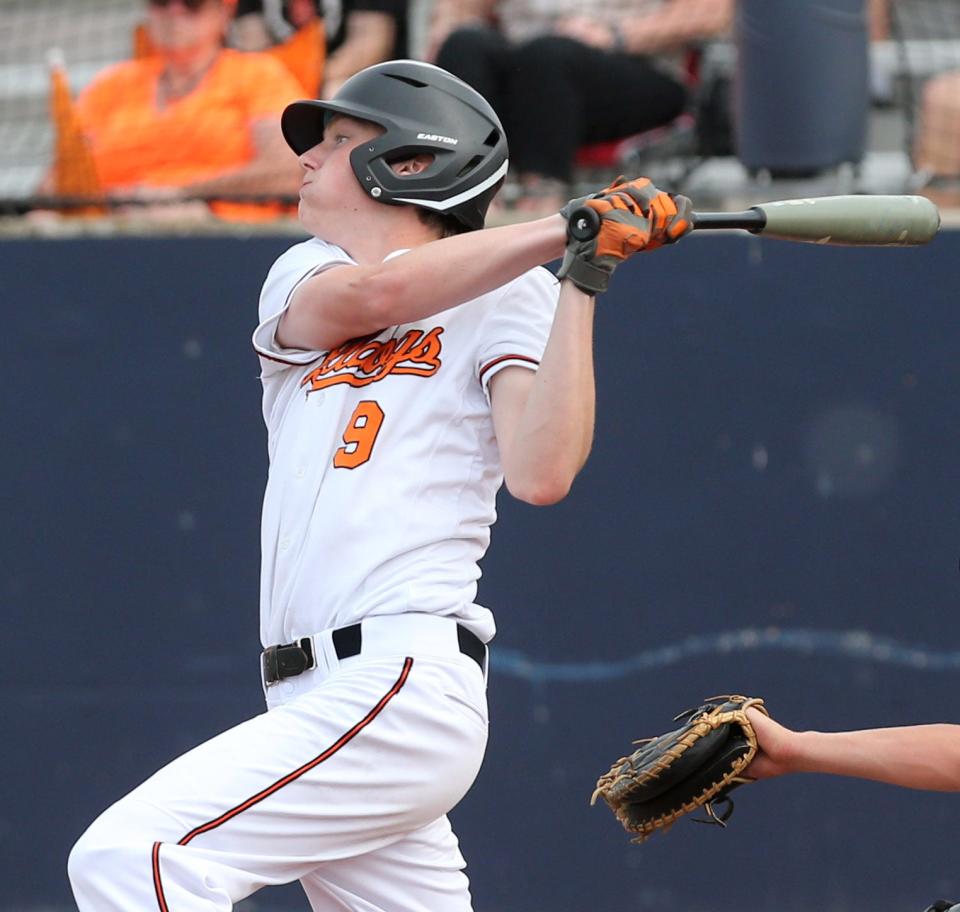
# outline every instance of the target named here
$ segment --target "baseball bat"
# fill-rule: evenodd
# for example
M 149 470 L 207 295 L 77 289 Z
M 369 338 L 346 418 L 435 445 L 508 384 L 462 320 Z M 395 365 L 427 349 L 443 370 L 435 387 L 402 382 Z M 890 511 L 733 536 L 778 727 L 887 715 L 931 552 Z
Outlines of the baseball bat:
M 762 236 L 825 245 L 852 246 L 914 246 L 928 243 L 940 228 L 940 214 L 934 203 L 925 197 L 905 195 L 846 195 L 840 196 L 784 200 L 761 203 L 741 212 L 692 212 L 693 229 L 738 229 Z M 589 240 L 599 231 L 599 217 L 590 207 L 581 207 L 570 216 L 570 232 L 577 240 Z

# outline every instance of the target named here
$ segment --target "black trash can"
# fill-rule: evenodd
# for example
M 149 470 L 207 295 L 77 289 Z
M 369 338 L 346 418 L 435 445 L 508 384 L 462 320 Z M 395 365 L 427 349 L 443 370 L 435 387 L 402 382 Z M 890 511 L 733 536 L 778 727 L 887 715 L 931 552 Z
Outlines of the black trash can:
M 859 163 L 865 151 L 869 109 L 869 35 L 865 0 L 738 0 L 734 26 L 737 60 L 734 82 L 734 109 L 736 153 L 743 165 L 751 171 L 766 170 L 778 177 L 806 177 L 843 163 Z

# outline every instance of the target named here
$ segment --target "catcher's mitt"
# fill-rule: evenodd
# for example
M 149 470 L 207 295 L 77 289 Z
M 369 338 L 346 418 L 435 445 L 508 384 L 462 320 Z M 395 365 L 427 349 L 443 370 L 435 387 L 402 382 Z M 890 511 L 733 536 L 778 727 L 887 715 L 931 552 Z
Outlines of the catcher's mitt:
M 626 829 L 637 835 L 633 842 L 641 843 L 658 830 L 666 832 L 680 816 L 702 807 L 709 817 L 701 822 L 724 825 L 734 809 L 728 793 L 738 785 L 752 780 L 741 775 L 757 753 L 757 738 L 746 713 L 747 708 L 756 707 L 766 714 L 762 699 L 730 695 L 710 698 L 705 704 L 676 716 L 674 721 L 685 720 L 681 728 L 654 738 L 636 742 L 640 747 L 629 756 L 619 759 L 598 781 L 590 803 L 602 797 Z

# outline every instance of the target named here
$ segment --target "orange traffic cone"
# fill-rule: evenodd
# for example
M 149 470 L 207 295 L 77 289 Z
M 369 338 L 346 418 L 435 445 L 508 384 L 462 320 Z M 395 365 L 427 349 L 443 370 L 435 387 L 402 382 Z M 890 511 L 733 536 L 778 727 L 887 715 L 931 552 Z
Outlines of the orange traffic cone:
M 282 43 L 268 49 L 269 52 L 279 58 L 300 82 L 309 97 L 313 98 L 318 97 L 322 83 L 325 60 L 325 36 L 322 18 L 317 17 L 309 21 L 299 28 L 292 36 Z
M 135 28 L 133 34 L 133 55 L 134 59 L 141 59 L 153 56 L 157 53 L 157 49 L 150 36 L 146 23 L 139 23 Z
M 73 102 L 62 54 L 58 51 L 51 51 L 49 58 L 51 84 L 50 97 L 50 115 L 55 129 L 55 149 L 52 170 L 54 195 L 66 197 L 100 198 L 104 196 L 91 151 L 79 124 Z M 93 205 L 66 210 L 67 215 L 97 215 L 105 213 L 104 207 Z

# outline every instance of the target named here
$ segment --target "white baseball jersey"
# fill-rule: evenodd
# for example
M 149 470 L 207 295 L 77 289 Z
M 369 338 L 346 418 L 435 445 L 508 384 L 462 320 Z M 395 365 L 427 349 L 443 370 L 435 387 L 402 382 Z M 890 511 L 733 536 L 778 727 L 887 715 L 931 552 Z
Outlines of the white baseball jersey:
M 486 642 L 495 634 L 492 613 L 475 603 L 480 561 L 488 545 L 502 471 L 491 415 L 488 384 L 496 372 L 512 364 L 535 369 L 542 355 L 556 309 L 558 285 L 547 269 L 537 268 L 490 293 L 418 322 L 389 327 L 374 335 L 344 343 L 328 352 L 283 349 L 275 339 L 276 327 L 298 284 L 321 271 L 354 262 L 341 248 L 313 238 L 284 252 L 269 271 L 260 299 L 260 323 L 252 339 L 262 364 L 263 400 L 270 464 L 262 517 L 261 636 L 265 646 L 356 622 L 367 616 L 416 612 L 457 617 Z
M 275 341 L 275 328 L 297 284 L 320 270 L 353 262 L 342 250 L 315 239 L 292 248 L 277 260 L 264 285 L 254 342 L 261 359 L 271 465 L 263 509 L 262 636 L 266 646 L 313 634 L 315 667 L 265 690 L 269 709 L 180 756 L 102 814 L 76 842 L 67 867 L 80 912 L 224 910 L 268 884 L 301 881 L 313 909 L 347 909 L 377 912 L 472 912 L 465 863 L 446 815 L 466 793 L 480 768 L 488 734 L 485 676 L 480 662 L 461 651 L 456 625 L 440 616 L 456 617 L 487 641 L 495 632 L 491 614 L 473 602 L 502 476 L 486 388 L 490 376 L 510 363 L 534 367 L 543 351 L 557 302 L 557 284 L 545 270 L 535 270 L 490 294 L 417 323 L 393 327 L 327 352 L 285 351 Z M 361 652 L 341 656 L 330 629 L 364 619 Z

